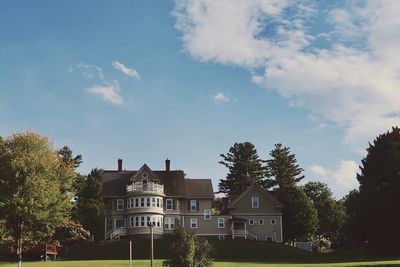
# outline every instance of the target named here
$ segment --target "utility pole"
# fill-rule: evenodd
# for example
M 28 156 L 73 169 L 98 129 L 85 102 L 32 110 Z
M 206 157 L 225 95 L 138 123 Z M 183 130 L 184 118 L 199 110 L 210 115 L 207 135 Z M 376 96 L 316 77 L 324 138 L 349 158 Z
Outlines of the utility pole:
M 129 267 L 132 267 L 132 241 L 129 241 Z

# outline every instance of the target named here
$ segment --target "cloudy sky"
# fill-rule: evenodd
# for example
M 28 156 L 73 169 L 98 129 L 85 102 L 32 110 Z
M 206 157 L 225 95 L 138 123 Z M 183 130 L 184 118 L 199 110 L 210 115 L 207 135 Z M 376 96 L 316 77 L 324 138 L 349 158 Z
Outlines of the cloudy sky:
M 171 158 L 172 169 L 183 169 L 189 178 L 212 178 L 216 190 L 218 179 L 226 176 L 226 169 L 218 163 L 220 153 L 226 153 L 234 142 L 250 141 L 255 144 L 261 157 L 265 160 L 276 142 L 291 148 L 305 172 L 307 181 L 318 180 L 328 183 L 338 199 L 358 185 L 355 176 L 368 143 L 377 135 L 399 124 L 400 112 L 400 15 L 400 0 L 367 1 L 253 0 L 99 1 L 20 1 L 2 0 L 0 5 L 0 134 L 6 136 L 18 131 L 32 129 L 52 138 L 56 147 L 68 145 L 85 160 L 79 171 L 86 173 L 92 168 L 116 169 L 118 157 L 124 159 L 124 169 L 136 169 L 146 162 L 152 169 L 163 169 L 165 158 Z

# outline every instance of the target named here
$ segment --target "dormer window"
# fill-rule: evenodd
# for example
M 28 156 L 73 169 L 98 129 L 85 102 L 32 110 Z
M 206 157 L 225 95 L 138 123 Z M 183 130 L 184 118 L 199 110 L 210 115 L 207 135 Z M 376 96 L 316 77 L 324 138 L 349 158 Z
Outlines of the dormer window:
M 251 199 L 252 208 L 259 208 L 259 198 L 257 196 L 253 196 Z

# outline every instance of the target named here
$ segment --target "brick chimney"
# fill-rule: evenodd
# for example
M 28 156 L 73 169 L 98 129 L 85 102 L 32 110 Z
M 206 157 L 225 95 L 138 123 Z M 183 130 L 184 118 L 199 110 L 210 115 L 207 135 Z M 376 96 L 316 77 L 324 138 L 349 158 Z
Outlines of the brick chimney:
M 165 167 L 166 171 L 170 171 L 170 161 L 171 160 L 167 159 L 165 161 Z
M 122 171 L 122 166 L 123 160 L 122 159 L 118 159 L 118 171 Z

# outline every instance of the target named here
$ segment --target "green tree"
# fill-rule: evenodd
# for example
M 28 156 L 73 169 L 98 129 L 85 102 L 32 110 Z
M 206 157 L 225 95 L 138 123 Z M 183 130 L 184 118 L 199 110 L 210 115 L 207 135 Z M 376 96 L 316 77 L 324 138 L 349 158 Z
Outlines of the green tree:
M 243 192 L 246 188 L 248 186 L 255 182 L 263 186 L 264 184 L 263 178 L 265 177 L 265 168 L 263 165 L 263 161 L 260 159 L 254 144 L 247 142 L 242 143 L 235 143 L 229 150 L 228 154 L 221 154 L 222 159 L 219 163 L 227 167 L 229 171 L 227 175 L 226 179 L 220 179 L 219 186 L 219 192 L 231 195 L 238 195 Z
M 288 186 L 278 189 L 279 195 L 278 200 L 283 204 L 283 225 L 284 241 L 301 241 L 306 240 L 308 236 L 315 234 L 318 227 L 318 223 L 317 212 L 313 205 L 311 201 L 307 196 L 302 189 L 296 186 L 289 187 Z
M 398 241 L 400 238 L 400 174 L 400 129 L 394 126 L 391 131 L 378 136 L 368 148 L 366 157 L 362 161 L 362 166 L 360 166 L 361 173 L 357 175 L 360 186 L 359 194 L 360 196 L 361 206 L 358 212 L 360 217 L 369 219 L 363 221 L 366 227 L 366 237 L 370 244 L 376 247 L 383 248 L 391 248 L 398 247 Z
M 103 176 L 102 178 L 103 171 L 99 169 L 92 169 L 90 173 L 86 176 L 80 176 L 78 184 L 79 186 L 78 191 L 76 195 L 76 203 L 74 212 L 75 218 L 78 221 L 83 225 L 85 229 L 89 230 L 91 234 L 95 236 L 96 239 L 101 239 L 104 229 L 104 203 L 102 194 Z
M 212 252 L 212 247 L 209 242 L 205 239 L 198 237 L 181 227 L 177 227 L 174 231 L 172 238 L 173 239 L 171 253 L 171 258 L 163 262 L 163 266 L 174 267 L 207 267 L 212 266 L 212 260 L 210 256 L 211 250 Z
M 62 164 L 58 156 L 49 139 L 29 131 L 25 133 L 17 133 L 12 135 L 4 140 L 0 140 L 0 215 L 5 221 L 6 226 L 15 242 L 15 250 L 17 255 L 17 259 L 20 266 L 22 259 L 22 247 L 24 238 L 31 236 L 37 239 L 48 237 L 53 233 L 55 227 L 67 219 L 69 215 L 71 205 L 69 196 L 65 193 L 65 189 L 70 188 L 74 174 L 74 170 Z
M 339 242 L 340 236 L 347 218 L 345 209 L 343 205 L 335 200 L 330 189 L 327 184 L 319 182 L 307 182 L 302 188 L 306 194 L 311 200 L 315 207 L 317 211 L 318 219 L 319 223 L 317 231 L 317 235 L 322 235 L 327 238 L 332 242 L 336 244 Z
M 83 226 L 72 221 L 68 221 L 57 226 L 53 235 L 53 240 L 58 241 L 64 251 L 68 250 L 68 248 L 75 245 L 81 241 L 87 240 L 87 239 L 91 237 L 89 232 L 83 228 Z
M 347 219 L 343 229 L 344 239 L 347 245 L 353 246 L 357 246 L 362 243 L 366 240 L 365 227 L 365 222 L 368 218 L 362 218 L 360 212 L 362 205 L 359 192 L 357 189 L 350 191 L 347 195 L 340 200 L 346 211 Z
M 268 178 L 266 182 L 267 187 L 272 187 L 278 185 L 280 188 L 290 186 L 294 186 L 305 177 L 301 174 L 305 169 L 300 168 L 297 162 L 295 155 L 290 153 L 290 148 L 282 146 L 282 144 L 275 144 L 275 148 L 270 152 L 271 159 L 267 160 L 267 168 Z

